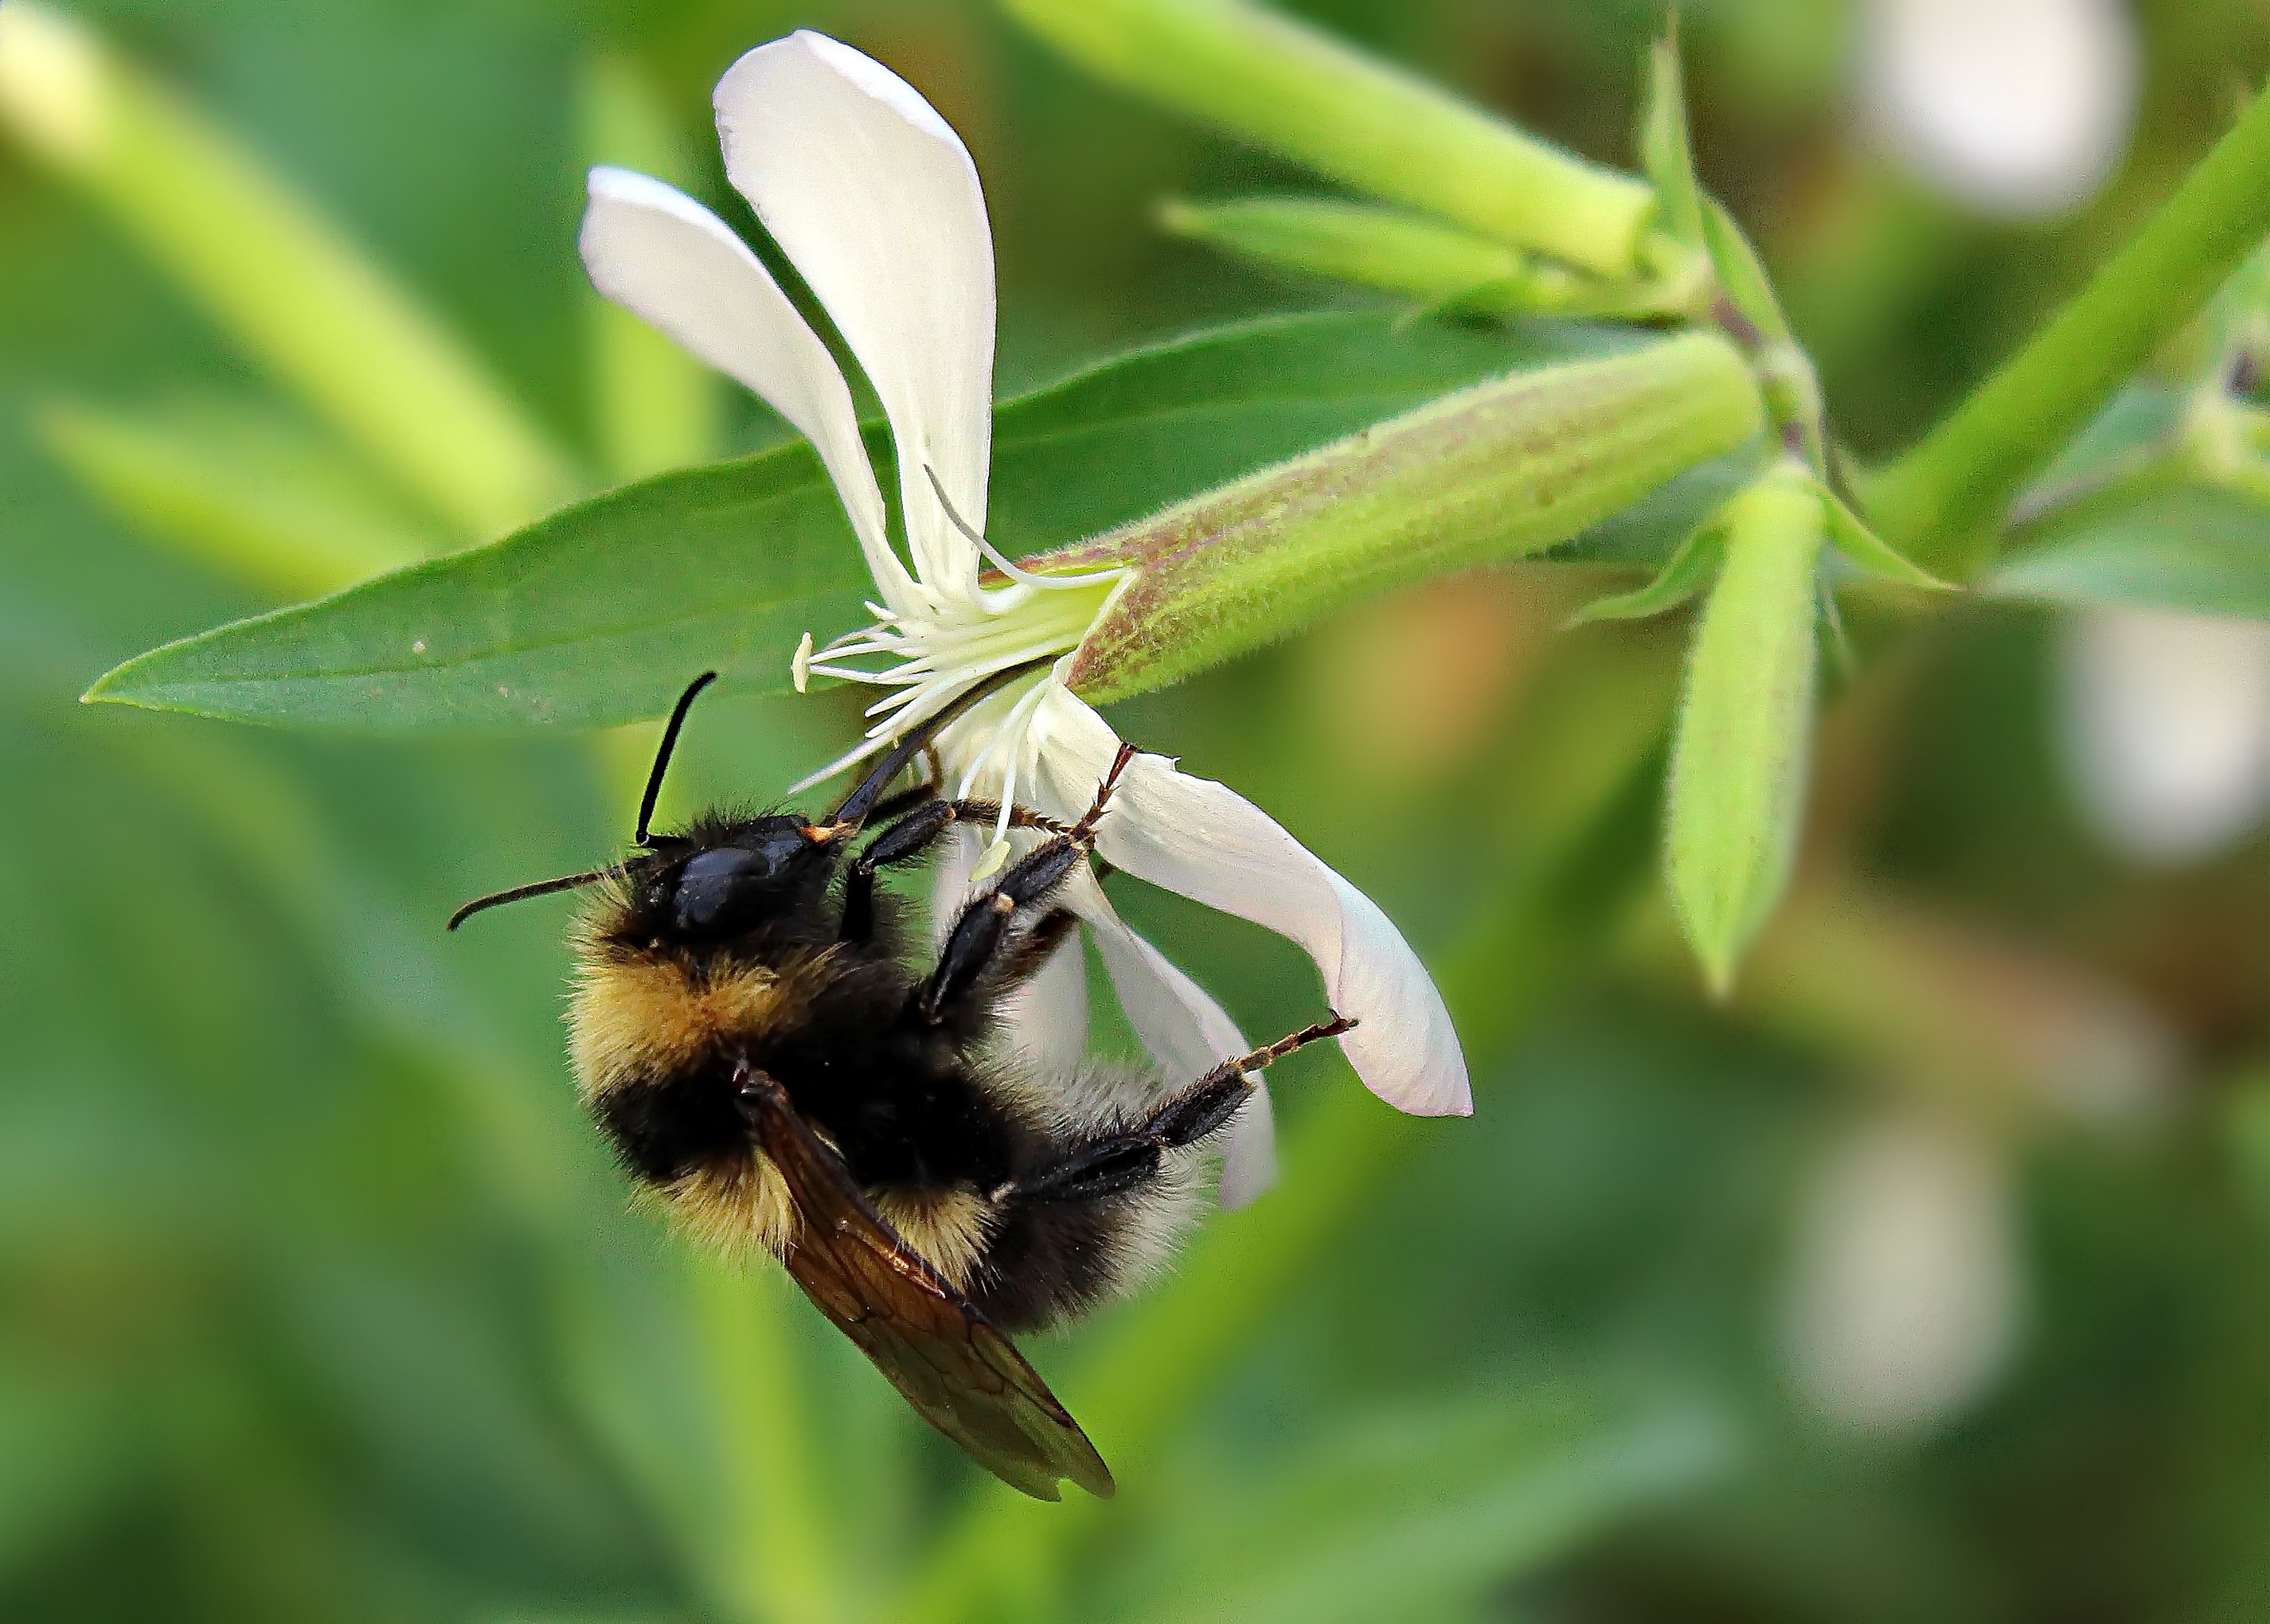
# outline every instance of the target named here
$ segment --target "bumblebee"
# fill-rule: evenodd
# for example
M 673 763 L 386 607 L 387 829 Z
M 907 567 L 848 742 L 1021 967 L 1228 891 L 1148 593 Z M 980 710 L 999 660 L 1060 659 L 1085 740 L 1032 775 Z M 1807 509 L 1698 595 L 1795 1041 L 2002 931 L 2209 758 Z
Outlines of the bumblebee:
M 941 728 L 1027 666 L 976 686 L 891 751 L 826 819 L 707 813 L 675 834 L 650 830 L 657 796 L 690 706 L 716 673 L 695 679 L 674 707 L 644 791 L 631 856 L 605 868 L 505 890 L 460 908 L 449 929 L 485 908 L 576 887 L 595 891 L 576 931 L 569 1048 L 582 1098 L 629 1177 L 694 1236 L 734 1251 L 768 1251 L 925 1419 L 1008 1484 L 1051 1501 L 1062 1479 L 1109 1496 L 1114 1479 L 1090 1442 L 1006 1335 L 1061 1324 L 1133 1285 L 1162 1259 L 1195 1212 L 1203 1147 L 1253 1092 L 1252 1073 L 1303 1045 L 1350 1028 L 1338 1018 L 1312 1026 L 1164 1094 L 1148 1073 L 1088 1064 L 1073 1075 L 1044 1075 L 991 1042 L 999 1005 L 1065 945 L 1075 922 L 1054 898 L 1091 846 L 1133 747 L 1124 745 L 1083 817 L 1069 826 L 1013 806 L 1009 820 L 1038 841 L 961 910 L 928 970 L 915 968 L 887 897 L 877 895 L 879 871 L 921 858 L 955 824 L 995 825 L 998 805 L 943 796 L 934 782 L 886 798 Z

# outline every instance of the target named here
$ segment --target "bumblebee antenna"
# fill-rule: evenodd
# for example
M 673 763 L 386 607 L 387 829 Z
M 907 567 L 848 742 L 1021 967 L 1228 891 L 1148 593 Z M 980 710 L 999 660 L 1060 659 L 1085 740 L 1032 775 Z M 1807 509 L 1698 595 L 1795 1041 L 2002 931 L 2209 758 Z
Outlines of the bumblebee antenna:
M 649 826 L 668 766 L 690 707 L 701 692 L 717 679 L 717 671 L 710 671 L 696 678 L 679 697 L 668 721 L 642 798 L 634 842 L 642 847 L 652 845 Z
M 690 707 L 702 690 L 717 679 L 714 670 L 696 678 L 679 696 L 670 716 L 642 798 L 634 839 L 637 845 L 650 848 L 657 842 L 649 830 L 666 770 Z M 517 886 L 476 899 L 459 908 L 448 920 L 447 929 L 454 932 L 468 917 L 496 906 L 588 886 L 622 871 L 620 864 Z
M 939 711 L 909 731 L 850 793 L 836 809 L 829 821 L 835 825 L 850 825 L 854 829 L 864 822 L 888 786 L 942 730 L 980 701 L 1013 680 L 1051 665 L 1058 656 L 1048 655 L 995 671 L 961 693 Z
M 453 932 L 472 915 L 507 903 L 580 887 L 605 879 L 619 871 L 618 866 L 519 886 L 471 901 L 456 909 L 450 916 L 445 928 Z

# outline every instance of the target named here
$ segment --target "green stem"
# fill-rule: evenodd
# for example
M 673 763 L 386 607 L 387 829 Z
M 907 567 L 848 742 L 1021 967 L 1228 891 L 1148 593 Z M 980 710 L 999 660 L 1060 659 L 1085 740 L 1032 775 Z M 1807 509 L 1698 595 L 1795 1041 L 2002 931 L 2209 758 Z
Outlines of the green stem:
M 699 1254 L 688 1259 L 688 1287 L 710 1379 L 707 1397 L 716 1420 L 723 1479 L 708 1541 L 712 1593 L 731 1617 L 817 1624 L 848 1616 L 828 1530 L 816 1504 L 819 1487 L 803 1374 L 796 1366 L 787 1316 L 802 1311 L 776 1271 L 765 1267 L 745 1271 Z
M 222 332 L 467 538 L 485 538 L 521 525 L 575 492 L 582 477 L 516 399 L 431 310 L 232 135 L 126 61 L 78 21 L 27 0 L 7 0 L 0 9 L 0 129 L 100 205 Z
M 2018 492 L 2207 300 L 2270 229 L 2270 97 L 2258 96 L 2236 124 L 2198 165 L 2157 215 L 2019 352 L 1917 445 L 1869 483 L 1866 505 L 1883 536 L 1912 559 L 1938 574 L 1975 577 L 1992 552 L 1992 529 Z

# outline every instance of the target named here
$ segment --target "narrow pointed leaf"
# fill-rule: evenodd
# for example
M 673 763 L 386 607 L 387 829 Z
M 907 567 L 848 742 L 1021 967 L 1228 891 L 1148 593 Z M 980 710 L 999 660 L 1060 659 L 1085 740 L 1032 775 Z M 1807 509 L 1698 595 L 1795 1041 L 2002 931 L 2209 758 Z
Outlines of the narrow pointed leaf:
M 1715 200 L 1708 200 L 1705 213 L 1705 240 L 1720 286 L 1726 298 L 1769 342 L 1778 345 L 1794 345 L 1794 337 L 1757 252 L 1732 214 Z
M 1696 529 L 1652 581 L 1640 589 L 1597 599 L 1569 618 L 1568 627 L 1597 622 L 1647 619 L 1678 607 L 1707 584 L 1724 557 L 1725 534 L 1719 524 L 1709 523 Z
M 1831 493 L 1826 500 L 1828 540 L 1846 560 L 1866 574 L 1892 582 L 1925 590 L 1952 591 L 1958 588 L 1921 568 L 1879 538 L 1845 503 Z
M 1680 241 L 1703 247 L 1705 203 L 1694 170 L 1676 30 L 1656 43 L 1651 54 L 1648 93 L 1637 139 L 1642 166 L 1654 185 L 1662 227 Z
M 857 623 L 870 585 L 846 522 L 813 455 L 800 443 L 758 456 L 662 475 L 562 509 L 502 541 L 375 580 L 334 597 L 218 629 L 140 656 L 100 679 L 88 697 L 252 721 L 390 730 L 440 726 L 605 725 L 661 714 L 693 671 L 715 666 L 743 691 L 785 692 L 790 656 L 803 631 L 825 637 Z M 1607 330 L 1563 326 L 1485 334 L 1432 323 L 1403 330 L 1390 313 L 1369 312 L 1265 320 L 1157 346 L 1094 367 L 997 410 L 990 533 L 1012 556 L 1088 535 L 1160 508 L 1198 486 L 1228 479 L 1506 370 L 1629 348 L 1635 340 Z M 871 427 L 867 444 L 888 474 L 887 435 Z

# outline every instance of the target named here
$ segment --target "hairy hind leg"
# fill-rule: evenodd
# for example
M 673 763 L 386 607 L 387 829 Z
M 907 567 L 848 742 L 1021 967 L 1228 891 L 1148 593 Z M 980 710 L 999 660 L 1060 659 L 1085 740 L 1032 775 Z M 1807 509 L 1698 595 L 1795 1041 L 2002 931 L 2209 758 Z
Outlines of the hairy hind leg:
M 1056 1130 L 1046 1147 L 990 1194 L 987 1254 L 970 1287 L 978 1306 L 1007 1329 L 1033 1329 L 1072 1317 L 1119 1292 L 1161 1260 L 1194 1207 L 1194 1162 L 1189 1153 L 1226 1125 L 1256 1089 L 1251 1074 L 1309 1042 L 1346 1032 L 1355 1023 L 1337 1017 L 1224 1064 L 1146 1111 L 1099 1112 L 1093 1123 Z
M 1067 1145 L 1055 1159 L 1019 1176 L 1005 1193 L 1009 1199 L 1069 1201 L 1092 1200 L 1120 1192 L 1155 1173 L 1164 1153 L 1198 1143 L 1225 1124 L 1256 1087 L 1250 1074 L 1312 1042 L 1341 1034 L 1354 1027 L 1352 1020 L 1339 1017 L 1314 1024 L 1272 1044 L 1221 1064 L 1158 1106 L 1144 1121 L 1126 1130 Z

